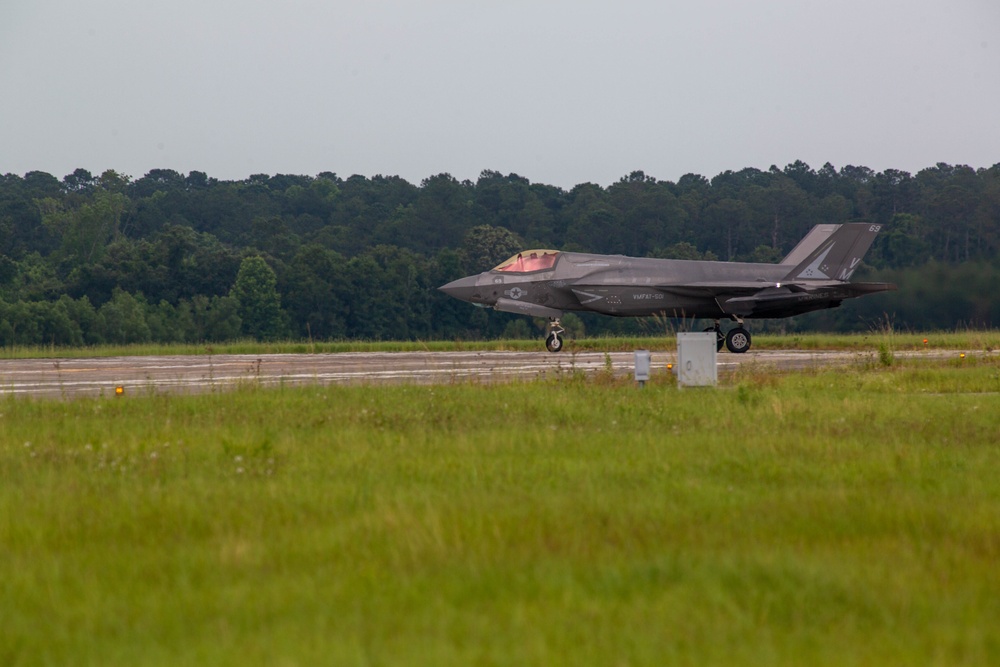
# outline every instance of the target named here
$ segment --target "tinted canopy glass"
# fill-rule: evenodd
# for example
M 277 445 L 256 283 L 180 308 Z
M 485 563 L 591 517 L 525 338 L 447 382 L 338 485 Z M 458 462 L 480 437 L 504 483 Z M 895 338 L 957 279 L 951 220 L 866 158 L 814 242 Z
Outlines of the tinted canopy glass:
M 548 250 L 531 250 L 524 251 L 513 256 L 493 269 L 493 271 L 516 273 L 525 273 L 549 269 L 553 268 L 560 251 Z

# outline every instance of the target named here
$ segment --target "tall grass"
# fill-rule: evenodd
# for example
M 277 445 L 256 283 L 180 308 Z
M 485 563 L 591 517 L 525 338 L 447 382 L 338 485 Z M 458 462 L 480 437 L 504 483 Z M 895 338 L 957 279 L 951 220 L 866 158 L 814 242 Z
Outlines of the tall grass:
M 226 394 L 64 401 L 0 400 L 0 662 L 6 665 L 369 664 L 997 664 L 1000 652 L 1000 371 L 995 361 L 970 359 L 961 363 L 859 367 L 785 376 L 747 368 L 716 390 L 679 390 L 662 374 L 640 391 L 630 382 L 603 375 L 504 385 L 247 388 Z

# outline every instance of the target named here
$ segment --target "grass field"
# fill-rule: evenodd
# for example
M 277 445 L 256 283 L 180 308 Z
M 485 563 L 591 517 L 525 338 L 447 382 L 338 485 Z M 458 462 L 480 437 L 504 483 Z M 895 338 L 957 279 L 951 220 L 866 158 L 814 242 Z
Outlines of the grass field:
M 0 400 L 0 660 L 3 665 L 584 665 L 772 665 L 999 664 L 1000 644 L 1000 365 L 985 358 L 935 364 L 908 362 L 786 375 L 748 368 L 717 389 L 679 390 L 662 374 L 644 388 L 604 375 L 519 384 L 242 389 L 231 393 L 64 401 Z
M 166 344 L 108 345 L 78 348 L 48 347 L 0 347 L 0 359 L 57 358 L 182 355 L 375 352 L 460 351 L 544 351 L 542 336 L 529 340 L 446 341 L 365 341 L 285 342 L 264 343 L 250 340 L 198 345 Z M 774 334 L 757 334 L 753 336 L 753 350 L 868 350 L 889 344 L 899 349 L 956 349 L 993 351 L 1000 348 L 1000 331 L 978 330 L 927 333 L 896 332 L 889 328 L 866 333 L 846 334 L 805 333 L 784 335 Z M 676 349 L 676 336 L 582 338 L 566 340 L 565 351 L 631 351 L 638 348 L 663 351 Z

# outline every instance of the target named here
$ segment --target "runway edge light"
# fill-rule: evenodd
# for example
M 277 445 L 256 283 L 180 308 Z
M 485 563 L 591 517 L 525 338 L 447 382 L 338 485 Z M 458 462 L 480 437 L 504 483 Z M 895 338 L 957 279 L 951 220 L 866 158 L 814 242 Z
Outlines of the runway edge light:
M 115 387 L 115 395 L 118 396 L 123 396 L 125 392 L 125 390 L 124 386 L 120 385 L 119 385 Z

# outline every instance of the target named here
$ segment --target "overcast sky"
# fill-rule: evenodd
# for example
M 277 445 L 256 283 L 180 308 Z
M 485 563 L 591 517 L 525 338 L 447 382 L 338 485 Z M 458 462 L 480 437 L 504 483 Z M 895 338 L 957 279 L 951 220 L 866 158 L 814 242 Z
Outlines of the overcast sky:
M 241 179 L 255 173 L 399 175 L 414 183 L 441 172 L 472 181 L 486 168 L 566 188 L 587 181 L 607 185 L 634 170 L 674 182 L 688 172 L 710 177 L 729 169 L 781 167 L 799 158 L 817 170 L 825 163 L 918 171 L 939 162 L 984 167 L 1000 162 L 1000 3 L 995 0 L 756 0 L 608 0 L 602 1 L 346 0 L 4 0 L 0 13 L 0 173 L 48 172 L 60 178 L 81 166 L 96 174 L 110 168 L 137 178 L 154 168 L 203 171 L 218 179 Z

